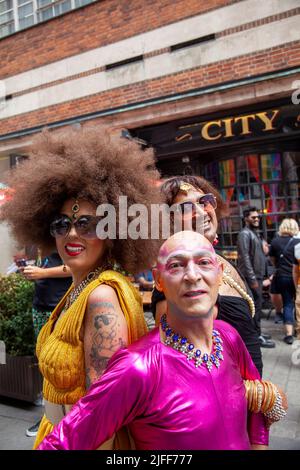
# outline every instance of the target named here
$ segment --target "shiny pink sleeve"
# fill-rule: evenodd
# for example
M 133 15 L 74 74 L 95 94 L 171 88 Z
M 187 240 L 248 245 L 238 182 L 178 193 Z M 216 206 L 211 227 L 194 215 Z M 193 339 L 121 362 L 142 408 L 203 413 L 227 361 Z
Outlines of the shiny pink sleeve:
M 243 379 L 256 380 L 256 379 L 261 380 L 260 375 L 243 341 L 238 332 L 228 325 L 230 340 L 235 351 L 235 354 L 238 350 L 238 360 L 240 367 L 240 371 Z M 263 445 L 267 446 L 269 442 L 269 431 L 267 427 L 265 418 L 262 413 L 255 413 L 248 411 L 248 432 L 250 444 Z
M 125 349 L 117 352 L 110 361 L 107 369 L 101 378 L 92 385 L 87 395 L 80 399 L 68 414 L 41 443 L 37 450 L 93 450 L 113 436 L 116 431 L 131 421 L 138 414 L 142 413 L 150 391 L 150 386 L 147 382 L 147 368 L 140 357 L 136 357 Z

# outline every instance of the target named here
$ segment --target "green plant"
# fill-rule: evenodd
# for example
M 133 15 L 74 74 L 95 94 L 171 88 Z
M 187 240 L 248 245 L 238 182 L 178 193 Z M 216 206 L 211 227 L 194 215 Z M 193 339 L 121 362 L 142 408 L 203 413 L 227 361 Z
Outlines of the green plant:
M 34 288 L 34 283 L 26 281 L 20 274 L 13 274 L 8 276 L 0 276 L 0 340 L 4 341 L 6 346 L 6 352 L 11 355 L 16 356 L 30 355 L 34 354 L 35 346 L 34 333 L 31 313 Z

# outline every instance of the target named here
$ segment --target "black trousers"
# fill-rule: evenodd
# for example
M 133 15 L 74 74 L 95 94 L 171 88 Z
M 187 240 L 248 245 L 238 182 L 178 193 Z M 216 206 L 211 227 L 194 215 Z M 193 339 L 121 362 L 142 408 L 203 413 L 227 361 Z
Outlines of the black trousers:
M 254 324 L 259 336 L 261 335 L 261 326 L 262 306 L 262 290 L 263 286 L 262 284 L 263 280 L 257 280 L 258 284 L 258 288 L 255 289 L 251 287 L 249 281 L 248 284 L 252 293 L 255 306 L 255 314 L 253 318 Z

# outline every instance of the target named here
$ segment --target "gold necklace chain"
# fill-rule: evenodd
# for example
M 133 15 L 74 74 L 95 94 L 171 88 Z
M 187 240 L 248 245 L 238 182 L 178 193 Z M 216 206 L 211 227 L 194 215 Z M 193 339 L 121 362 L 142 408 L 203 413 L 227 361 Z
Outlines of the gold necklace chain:
M 113 269 L 107 263 L 105 266 L 99 267 L 97 268 L 93 271 L 88 274 L 86 278 L 82 281 L 81 281 L 79 285 L 71 291 L 66 300 L 63 310 L 65 311 L 69 309 L 70 307 L 75 301 L 79 296 L 80 294 L 88 284 L 98 277 L 102 272 L 108 269 Z
M 243 298 L 248 302 L 252 318 L 254 317 L 255 313 L 255 306 L 254 302 L 252 298 L 240 284 L 232 278 L 229 274 L 231 272 L 229 268 L 226 266 L 224 270 L 222 278 L 223 282 L 236 290 L 241 296 Z M 222 263 L 224 262 L 223 258 L 221 256 L 217 255 L 218 260 Z

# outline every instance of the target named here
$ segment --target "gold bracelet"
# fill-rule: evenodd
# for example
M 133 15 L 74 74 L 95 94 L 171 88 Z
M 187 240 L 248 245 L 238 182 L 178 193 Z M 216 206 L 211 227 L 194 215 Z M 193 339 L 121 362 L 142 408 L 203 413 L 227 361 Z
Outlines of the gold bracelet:
M 257 405 L 255 409 L 255 413 L 259 413 L 261 411 L 262 399 L 262 385 L 260 381 L 258 380 L 256 380 L 257 388 Z
M 260 382 L 262 383 L 263 389 L 263 397 L 262 401 L 261 410 L 264 414 L 265 412 L 265 408 L 267 400 L 268 392 L 267 387 L 264 381 Z
M 275 386 L 271 381 L 270 384 L 272 391 L 272 398 L 270 403 L 269 408 L 267 411 L 267 412 L 272 411 L 273 408 L 275 403 L 278 391 L 277 392 L 277 387 L 275 387 Z
M 254 385 L 252 381 L 251 384 L 251 393 L 249 405 L 249 410 L 251 411 L 253 410 L 254 396 Z
M 267 397 L 264 409 L 264 413 L 268 412 L 270 409 L 270 405 L 273 399 L 273 390 L 269 381 L 265 381 L 265 382 L 267 389 Z

